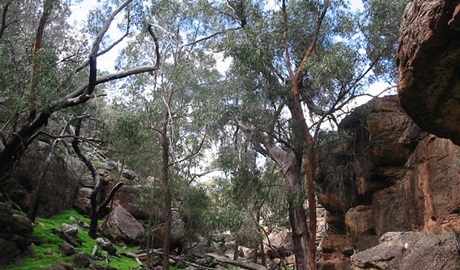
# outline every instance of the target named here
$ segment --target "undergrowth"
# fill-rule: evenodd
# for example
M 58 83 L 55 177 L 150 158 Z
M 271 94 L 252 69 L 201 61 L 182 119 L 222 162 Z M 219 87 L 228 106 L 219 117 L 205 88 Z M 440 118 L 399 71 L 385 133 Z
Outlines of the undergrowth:
M 52 228 L 60 228 L 62 223 L 73 224 L 70 218 L 72 216 L 88 223 L 91 221 L 74 210 L 67 210 L 58 215 L 48 218 L 37 218 L 35 222 L 34 235 L 38 237 L 42 243 L 32 248 L 36 251 L 33 254 L 26 256 L 21 266 L 11 265 L 3 269 L 10 270 L 25 270 L 46 269 L 50 266 L 54 265 L 58 265 L 62 262 L 71 263 L 70 256 L 66 256 L 59 248 L 59 244 L 66 242 L 56 235 L 52 233 Z M 108 265 L 117 269 L 125 269 L 127 270 L 135 268 L 137 264 L 133 258 L 123 256 L 119 257 L 111 256 L 108 263 L 104 260 L 96 261 L 99 265 L 104 266 Z M 75 252 L 83 252 L 90 256 L 96 243 L 95 240 L 89 237 L 87 229 L 80 228 L 77 237 L 83 241 L 82 247 L 75 247 Z M 124 252 L 134 252 L 138 247 L 124 247 L 116 246 L 118 255 Z M 102 255 L 107 254 L 103 250 Z

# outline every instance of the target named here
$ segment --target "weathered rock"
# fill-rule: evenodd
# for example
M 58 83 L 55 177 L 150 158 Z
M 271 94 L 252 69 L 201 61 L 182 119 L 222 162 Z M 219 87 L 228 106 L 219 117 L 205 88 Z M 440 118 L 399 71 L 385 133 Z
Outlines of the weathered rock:
M 414 0 L 409 2 L 405 10 L 401 27 L 398 55 L 398 65 L 399 75 L 398 88 L 401 104 L 404 109 L 421 129 L 445 138 L 450 138 L 455 144 L 460 145 L 460 105 L 458 101 L 460 97 L 460 79 L 458 75 L 460 71 L 460 35 L 459 28 L 454 26 L 458 25 L 460 19 L 456 10 L 459 1 L 437 0 Z
M 179 212 L 172 210 L 172 216 L 170 236 L 170 249 L 174 249 L 178 248 L 179 250 L 183 248 L 183 240 L 185 233 L 185 224 L 181 217 Z M 160 226 L 158 227 L 152 228 L 153 239 L 154 239 L 152 243 L 152 247 L 157 248 L 162 248 L 165 235 L 164 230 L 164 226 Z
M 380 239 L 380 244 L 372 248 L 358 253 L 352 256 L 351 260 L 355 270 L 364 269 L 399 270 L 425 269 L 436 270 L 457 269 L 457 260 L 458 252 L 457 247 L 458 243 L 454 236 L 442 236 L 428 233 L 414 232 L 390 232 L 383 235 Z
M 117 251 L 115 247 L 109 240 L 102 238 L 98 238 L 97 237 L 96 242 L 102 249 L 103 250 L 107 251 L 109 255 L 115 255 Z
M 408 171 L 404 178 L 405 199 L 407 203 L 407 216 L 410 222 L 412 230 L 420 230 L 440 233 L 460 231 L 459 221 L 452 217 L 457 217 L 460 212 L 460 198 L 458 195 L 460 192 L 460 178 L 458 177 L 460 154 L 460 148 L 448 140 L 435 137 L 436 136 L 429 136 L 418 145 L 414 153 L 407 163 Z
M 60 266 L 64 267 L 64 269 L 69 270 L 75 270 L 75 269 L 72 265 L 62 261 L 60 262 Z
M 265 250 L 266 254 L 271 258 L 283 258 L 294 252 L 293 251 L 292 235 L 289 230 L 285 229 L 280 231 L 274 231 L 268 235 L 268 241 L 264 238 L 264 245 L 268 246 Z
M 338 235 L 333 233 L 329 233 L 323 240 L 320 245 L 320 258 L 318 270 L 341 270 L 346 269 L 350 264 L 350 257 L 353 253 L 353 248 L 351 238 L 347 236 L 343 235 Z
M 60 250 L 62 250 L 66 256 L 69 256 L 75 253 L 75 250 L 73 246 L 67 243 L 63 243 L 59 244 L 59 246 Z
M 404 200 L 402 183 L 397 183 L 397 184 L 386 189 L 381 190 L 374 193 L 372 203 L 373 212 L 374 228 L 376 235 L 381 235 L 386 232 L 395 231 L 410 230 L 409 222 L 406 211 L 407 207 L 406 201 Z
M 149 214 L 147 207 L 147 202 L 148 198 L 151 198 L 152 191 L 152 187 L 144 186 L 133 186 L 123 185 L 117 192 L 113 199 L 113 203 L 114 207 L 121 205 L 137 219 L 144 220 L 148 220 Z M 108 183 L 107 193 L 111 190 L 115 183 Z
M 61 224 L 63 231 L 69 235 L 70 236 L 76 238 L 78 238 L 78 227 L 76 226 L 64 223 Z
M 59 228 L 52 228 L 52 233 L 59 236 L 60 238 L 64 240 L 71 245 L 75 247 L 81 247 L 83 242 L 82 240 L 76 237 L 73 237 L 67 234 L 63 229 Z
M 373 208 L 372 206 L 359 205 L 358 207 L 352 208 L 346 213 L 345 217 L 345 221 L 347 228 L 348 234 L 351 238 L 354 244 L 356 250 L 360 251 L 366 249 L 378 243 L 378 237 L 375 232 L 375 228 Z
M 11 205 L 9 203 L 0 201 L 0 266 L 8 264 L 21 255 L 25 254 L 29 251 L 30 245 L 37 239 L 32 235 L 33 229 L 33 224 L 28 218 L 12 213 Z M 1 194 L 0 199 L 2 199 Z
M 76 158 L 69 155 L 65 155 L 58 151 L 53 151 L 52 159 L 44 176 L 45 183 L 41 186 L 37 216 L 48 217 L 57 214 L 63 210 L 71 208 L 73 204 L 76 192 L 79 186 L 79 180 L 85 170 L 85 165 Z M 25 154 L 20 160 L 14 172 L 13 177 L 9 182 L 11 186 L 5 187 L 5 191 L 9 194 L 10 199 L 16 202 L 22 209 L 27 210 L 30 205 L 30 197 L 37 187 L 37 177 L 42 169 L 43 163 L 49 152 L 49 144 L 40 142 L 29 147 Z M 23 188 L 18 188 L 18 183 Z M 19 195 L 19 198 L 14 197 Z
M 129 243 L 136 243 L 139 241 L 139 237 L 144 233 L 144 229 L 142 225 L 122 206 L 118 205 L 107 217 L 103 223 L 102 228 L 102 234 L 112 240 L 117 241 L 123 241 Z
M 83 214 L 89 215 L 91 211 L 90 197 L 93 190 L 94 189 L 90 188 L 82 187 L 83 188 L 79 188 L 73 205 L 76 210 Z
M 336 139 L 318 147 L 317 157 L 320 164 L 316 177 L 318 201 L 329 211 L 326 220 L 331 232 L 344 236 L 349 236 L 349 246 L 354 247 L 346 252 L 336 249 L 324 249 L 320 266 L 326 269 L 344 269 L 349 257 L 355 251 L 363 250 L 377 244 L 379 236 L 386 232 L 410 228 L 409 220 L 406 216 L 406 203 L 404 193 L 404 178 L 406 171 L 405 165 L 411 156 L 418 143 L 428 135 L 419 129 L 402 109 L 396 96 L 388 96 L 381 98 L 375 98 L 368 103 L 357 108 L 339 124 L 339 134 L 327 134 Z M 324 241 L 328 240 L 329 234 Z
M 85 268 L 89 266 L 91 262 L 90 258 L 89 257 L 86 253 L 82 252 L 78 252 L 71 256 L 71 258 L 75 266 L 81 268 Z

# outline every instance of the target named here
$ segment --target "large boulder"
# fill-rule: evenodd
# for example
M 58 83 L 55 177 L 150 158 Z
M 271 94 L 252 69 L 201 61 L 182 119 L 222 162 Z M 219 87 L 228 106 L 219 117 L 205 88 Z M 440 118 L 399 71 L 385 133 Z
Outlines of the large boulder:
M 152 197 L 154 187 L 148 186 L 135 186 L 123 185 L 117 192 L 114 197 L 112 202 L 115 207 L 120 205 L 133 215 L 136 219 L 143 220 L 148 220 L 149 216 L 148 205 L 149 205 L 149 201 Z M 110 192 L 115 183 L 109 181 L 106 193 Z
M 458 245 L 457 239 L 452 235 L 437 235 L 428 233 L 414 232 L 389 232 L 380 237 L 380 244 L 374 247 L 353 255 L 351 259 L 353 265 L 353 269 L 358 270 L 366 269 L 397 270 L 430 269 L 431 270 L 442 270 L 457 269 Z
M 44 169 L 46 170 L 42 182 L 37 213 L 38 216 L 48 217 L 55 215 L 64 210 L 72 208 L 77 191 L 80 184 L 80 178 L 85 172 L 85 165 L 76 158 L 62 152 L 57 149 L 52 150 L 51 160 L 48 167 L 44 168 L 46 159 L 50 150 L 50 145 L 42 142 L 31 145 L 27 150 L 26 153 L 20 160 L 11 178 L 7 180 L 3 187 L 4 191 L 8 194 L 9 198 L 26 211 L 30 205 L 30 200 L 33 192 L 37 189 L 38 177 Z
M 134 218 L 123 206 L 119 205 L 113 209 L 109 215 L 107 216 L 102 225 L 102 234 L 112 240 L 118 242 L 122 242 L 134 244 L 139 242 L 140 238 L 144 234 L 144 229 L 141 223 Z
M 437 0 L 413 0 L 409 1 L 404 13 L 400 33 L 400 38 L 398 54 L 398 66 L 399 74 L 398 89 L 401 105 L 419 127 L 440 137 L 449 138 L 456 144 L 460 145 L 460 105 L 458 101 L 460 97 L 460 64 L 460 27 L 459 1 Z

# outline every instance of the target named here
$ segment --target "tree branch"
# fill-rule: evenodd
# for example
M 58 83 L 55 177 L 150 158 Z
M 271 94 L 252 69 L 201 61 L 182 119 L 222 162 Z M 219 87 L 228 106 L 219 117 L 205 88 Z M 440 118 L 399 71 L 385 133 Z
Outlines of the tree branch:
M 1 23 L 0 28 L 0 38 L 1 40 L 7 27 L 8 26 L 6 22 L 6 18 L 9 7 L 13 0 L 11 0 L 7 2 L 4 7 L 2 13 Z
M 39 20 L 35 35 L 34 44 L 32 55 L 32 63 L 30 84 L 29 95 L 30 109 L 30 113 L 29 117 L 33 119 L 36 115 L 37 105 L 37 93 L 38 81 L 37 74 L 40 69 L 40 60 L 37 56 L 43 45 L 43 41 L 44 29 L 47 23 L 50 14 L 53 8 L 53 0 L 46 0 L 43 4 L 43 11 Z
M 185 47 L 189 46 L 194 45 L 200 42 L 205 41 L 221 34 L 223 34 L 230 31 L 235 31 L 243 28 L 240 26 L 238 27 L 236 27 L 216 32 L 210 35 L 199 39 L 186 44 L 181 46 L 179 50 L 179 51 L 183 49 Z
M 94 91 L 97 84 L 96 77 L 97 79 L 97 56 L 102 40 L 109 28 L 113 20 L 132 0 L 127 0 L 123 3 L 118 7 L 117 7 L 105 21 L 102 27 L 99 31 L 97 36 L 93 44 L 92 50 L 89 56 L 89 64 L 90 68 L 89 75 L 88 85 L 85 89 L 84 95 L 91 95 Z
M 170 167 L 174 165 L 185 161 L 193 157 L 198 154 L 201 150 L 204 144 L 205 140 L 207 136 L 206 132 L 202 139 L 200 143 L 200 144 L 196 150 L 185 157 L 177 161 L 173 162 L 168 165 Z
M 314 34 L 313 40 L 310 45 L 297 69 L 294 79 L 297 80 L 300 78 L 303 68 L 307 60 L 313 51 L 316 45 L 319 35 L 322 23 L 329 7 L 330 5 L 330 0 L 328 0 L 326 3 L 324 8 L 319 18 L 318 19 Z M 284 3 L 285 0 L 283 0 Z

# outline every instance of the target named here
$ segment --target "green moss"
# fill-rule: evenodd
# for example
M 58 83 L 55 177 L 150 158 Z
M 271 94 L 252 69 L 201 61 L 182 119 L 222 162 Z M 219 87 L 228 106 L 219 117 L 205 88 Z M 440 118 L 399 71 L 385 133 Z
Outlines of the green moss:
M 35 223 L 34 234 L 36 236 L 42 241 L 42 245 L 34 246 L 35 253 L 25 257 L 23 266 L 9 266 L 3 269 L 14 270 L 22 270 L 45 269 L 49 266 L 54 265 L 59 265 L 61 261 L 71 263 L 70 257 L 64 255 L 64 254 L 59 248 L 59 244 L 66 242 L 56 235 L 52 233 L 52 228 L 60 227 L 62 223 L 74 224 L 70 219 L 71 216 L 78 218 L 88 223 L 90 222 L 89 219 L 84 217 L 74 210 L 67 210 L 58 215 L 52 217 L 48 219 L 42 218 L 37 218 Z M 78 231 L 78 237 L 83 241 L 83 245 L 81 247 L 75 248 L 76 252 L 83 252 L 89 255 L 92 253 L 93 249 L 96 244 L 95 240 L 89 237 L 87 228 Z M 137 265 L 136 261 L 131 258 L 121 256 L 120 258 L 112 256 L 109 261 L 109 265 L 118 269 L 130 269 L 136 267 Z M 115 246 L 118 250 L 118 254 L 125 252 L 132 252 L 138 249 L 135 247 L 126 248 Z M 107 262 L 103 260 L 101 261 L 94 261 L 100 265 L 106 266 Z

